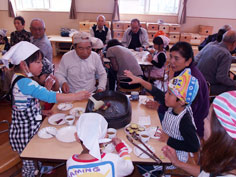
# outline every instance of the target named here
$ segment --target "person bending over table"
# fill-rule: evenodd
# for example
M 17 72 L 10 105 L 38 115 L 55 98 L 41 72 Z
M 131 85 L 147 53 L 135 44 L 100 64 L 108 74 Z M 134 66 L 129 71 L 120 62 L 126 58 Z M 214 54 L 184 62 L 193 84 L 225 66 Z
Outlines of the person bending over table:
M 236 103 L 236 91 L 230 91 L 221 94 L 215 98 L 212 105 L 211 105 L 209 113 L 207 117 L 204 121 L 204 138 L 205 142 L 200 153 L 200 161 L 199 165 L 194 165 L 181 162 L 177 159 L 176 154 L 174 149 L 168 146 L 163 147 L 162 150 L 166 157 L 176 166 L 184 170 L 194 176 L 203 177 L 221 177 L 225 176 L 230 177 L 236 177 L 236 115 L 236 109 L 235 111 Z
M 199 137 L 203 137 L 204 128 L 204 124 L 203 122 L 204 118 L 208 115 L 209 107 L 209 96 L 208 87 L 205 78 L 197 68 L 195 63 L 194 62 L 193 50 L 190 44 L 186 42 L 177 42 L 170 50 L 170 67 L 173 71 L 174 72 L 174 76 L 178 76 L 185 68 L 190 68 L 192 76 L 193 76 L 198 79 L 199 84 L 199 88 L 198 93 L 195 100 L 192 104 L 191 107 L 192 107 L 193 115 L 195 123 Z M 130 73 L 129 72 L 125 74 L 133 80 L 131 83 L 139 83 L 153 95 L 155 100 L 156 92 L 157 88 L 148 82 L 134 76 Z M 159 117 L 161 121 L 162 121 L 164 114 L 167 109 L 164 105 L 160 105 L 158 111 Z M 150 107 L 154 107 L 156 108 L 158 107 L 156 102 L 154 102 L 155 106 L 153 106 L 153 102 L 147 105 Z
M 118 79 L 123 82 L 127 82 L 132 81 L 128 78 L 124 78 L 124 70 L 129 70 L 135 75 L 140 77 L 144 76 L 141 68 L 132 52 L 128 49 L 122 46 L 122 45 L 117 39 L 113 39 L 108 42 L 107 47 L 107 51 L 106 56 L 111 62 L 111 67 L 109 71 L 108 72 L 109 84 L 109 88 L 110 90 L 114 90 L 115 86 L 115 81 Z M 120 83 L 120 87 L 127 89 L 132 89 L 140 87 L 140 84 L 134 84 L 130 85 L 126 83 Z
M 70 93 L 68 92 L 74 93 L 78 91 L 84 90 L 88 90 L 90 92 L 100 92 L 105 90 L 107 81 L 107 75 L 99 55 L 92 51 L 92 46 L 91 39 L 88 33 L 83 32 L 79 32 L 73 35 L 73 39 L 74 49 L 64 54 L 60 62 L 59 67 L 55 74 L 64 93 Z M 98 77 L 99 83 L 96 88 L 96 77 Z
M 107 139 L 106 137 L 108 124 L 104 117 L 97 113 L 83 113 L 80 117 L 76 124 L 76 131 L 75 135 L 76 139 L 81 145 L 83 149 L 80 154 L 75 154 L 67 160 L 67 176 L 96 176 L 117 177 L 126 176 L 132 173 L 134 167 L 132 163 L 131 158 L 128 152 L 128 148 L 124 144 L 119 138 Z M 112 153 L 103 153 L 100 149 L 100 144 L 111 141 L 112 141 L 118 154 Z

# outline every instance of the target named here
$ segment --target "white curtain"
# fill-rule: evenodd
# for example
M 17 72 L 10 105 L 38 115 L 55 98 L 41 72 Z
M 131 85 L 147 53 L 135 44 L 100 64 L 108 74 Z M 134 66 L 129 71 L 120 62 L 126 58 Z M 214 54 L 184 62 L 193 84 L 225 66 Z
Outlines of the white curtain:
M 12 3 L 15 3 L 11 1 L 13 0 L 8 0 L 8 13 L 9 17 L 14 17 L 12 18 L 16 17 L 16 12 L 15 11 L 14 4 Z

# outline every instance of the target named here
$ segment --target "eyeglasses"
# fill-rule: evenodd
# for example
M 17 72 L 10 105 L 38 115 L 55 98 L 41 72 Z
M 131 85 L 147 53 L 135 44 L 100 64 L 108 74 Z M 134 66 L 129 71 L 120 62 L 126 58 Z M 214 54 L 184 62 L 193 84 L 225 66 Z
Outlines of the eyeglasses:
M 78 47 L 77 49 L 81 51 L 84 50 L 88 50 L 86 51 L 91 50 L 91 46 L 87 46 L 89 47 Z

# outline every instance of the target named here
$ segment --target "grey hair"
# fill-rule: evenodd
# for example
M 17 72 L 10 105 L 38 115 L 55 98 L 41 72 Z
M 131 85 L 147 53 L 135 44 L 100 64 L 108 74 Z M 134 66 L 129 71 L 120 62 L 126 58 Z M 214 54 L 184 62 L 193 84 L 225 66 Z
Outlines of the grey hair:
M 229 43 L 233 44 L 232 43 L 236 42 L 236 31 L 232 30 L 230 30 L 226 32 L 223 36 L 223 42 Z
M 228 24 L 225 25 L 220 28 L 223 29 L 227 31 L 232 29 L 232 26 Z
M 97 18 L 97 22 L 100 16 L 101 17 L 105 20 L 104 21 L 106 20 L 104 15 L 98 15 Z
M 37 21 L 41 22 L 42 25 L 45 30 L 45 23 L 42 19 L 38 18 L 33 18 L 35 19 L 32 19 L 30 26 L 31 27 L 32 27 L 32 23 L 35 21 Z

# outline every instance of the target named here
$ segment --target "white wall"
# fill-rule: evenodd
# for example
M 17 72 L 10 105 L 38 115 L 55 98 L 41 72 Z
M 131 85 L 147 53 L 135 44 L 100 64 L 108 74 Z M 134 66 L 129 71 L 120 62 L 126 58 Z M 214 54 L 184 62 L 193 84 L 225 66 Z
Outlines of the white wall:
M 8 8 L 8 0 L 0 0 L 0 10 L 7 10 Z
M 187 7 L 187 16 L 196 17 L 202 17 L 217 18 L 221 18 L 236 19 L 236 0 L 188 0 Z

